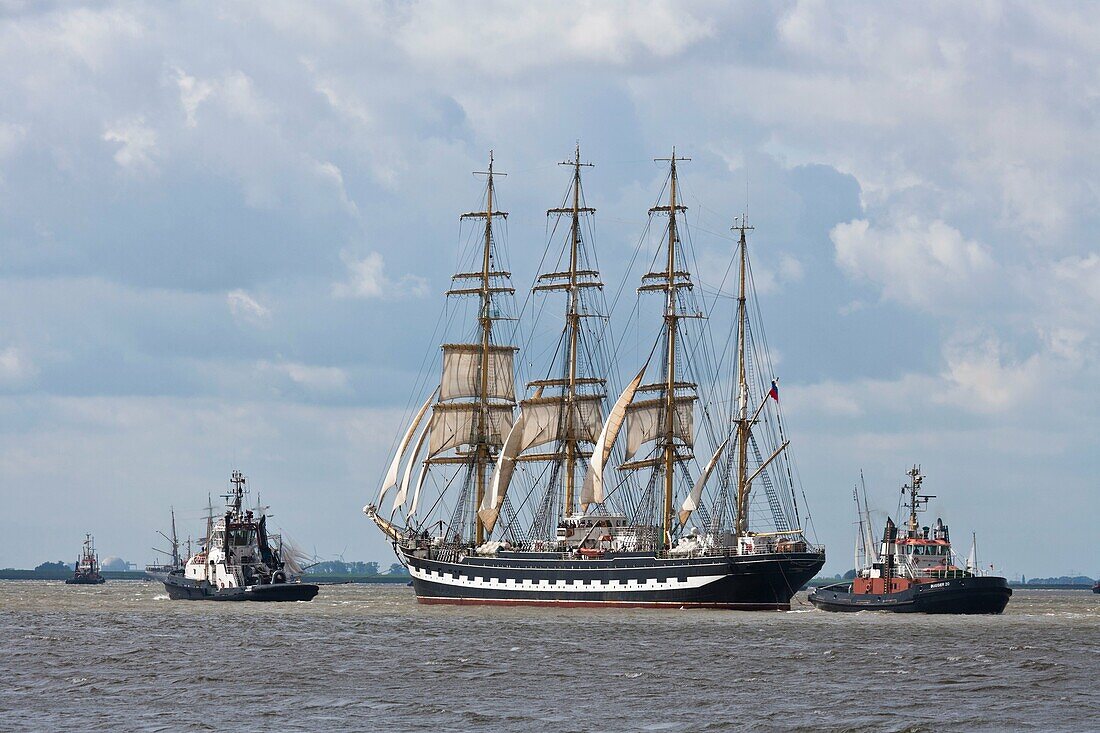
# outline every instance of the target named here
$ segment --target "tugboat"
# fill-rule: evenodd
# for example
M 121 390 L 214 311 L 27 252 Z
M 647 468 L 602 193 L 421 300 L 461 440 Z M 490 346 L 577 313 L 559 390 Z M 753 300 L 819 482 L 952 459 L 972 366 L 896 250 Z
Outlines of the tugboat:
M 907 472 L 911 481 L 902 490 L 908 494 L 909 521 L 903 532 L 888 517 L 880 548 L 876 551 L 861 530 L 865 527 L 869 533 L 869 515 L 867 525 L 860 514 L 861 536 L 870 564 L 860 569 L 852 581 L 817 588 L 810 593 L 809 600 L 818 608 L 828 611 L 854 611 L 873 610 L 903 613 L 996 614 L 1002 613 L 1012 594 L 1005 578 L 979 575 L 973 558 L 964 570 L 954 565 L 948 526 L 938 519 L 933 527 L 920 527 L 917 516 L 934 496 L 920 494 L 923 478 L 918 465 Z
M 239 471 L 233 471 L 231 478 L 232 487 L 226 495 L 226 512 L 215 522 L 212 513 L 208 516 L 207 533 L 200 551 L 188 559 L 182 566 L 165 572 L 153 567 L 147 568 L 147 574 L 163 583 L 170 599 L 225 601 L 310 601 L 318 594 L 318 585 L 300 583 L 300 570 L 284 549 L 281 536 L 269 534 L 267 527 L 267 516 L 263 508 L 244 509 L 244 497 L 247 492 L 247 478 Z
M 83 551 L 76 564 L 73 577 L 65 580 L 65 584 L 104 584 L 105 578 L 101 575 L 98 555 L 95 551 L 93 537 L 87 533 L 83 546 Z

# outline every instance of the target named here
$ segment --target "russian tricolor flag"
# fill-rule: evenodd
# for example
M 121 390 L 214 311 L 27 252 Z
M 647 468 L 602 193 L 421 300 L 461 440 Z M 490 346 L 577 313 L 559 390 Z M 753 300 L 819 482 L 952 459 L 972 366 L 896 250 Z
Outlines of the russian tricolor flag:
M 771 383 L 771 387 L 769 392 L 769 396 L 777 402 L 779 401 L 779 392 L 777 382 L 778 381 L 773 379 Z

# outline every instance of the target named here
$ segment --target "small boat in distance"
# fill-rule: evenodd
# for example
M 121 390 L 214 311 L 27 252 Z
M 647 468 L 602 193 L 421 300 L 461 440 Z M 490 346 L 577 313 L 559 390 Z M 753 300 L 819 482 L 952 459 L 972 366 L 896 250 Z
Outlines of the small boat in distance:
M 73 577 L 65 580 L 65 584 L 101 584 L 105 582 L 105 578 L 101 575 L 98 555 L 94 547 L 94 540 L 90 534 L 86 534 L 82 552 L 76 564 Z
M 876 550 L 870 538 L 870 517 L 861 510 L 859 523 L 866 564 L 859 570 L 852 581 L 817 588 L 810 593 L 809 600 L 818 608 L 829 611 L 857 611 L 872 610 L 907 613 L 996 614 L 1002 613 L 1012 594 L 1005 578 L 979 575 L 973 549 L 965 570 L 954 565 L 948 526 L 939 517 L 933 527 L 920 527 L 917 516 L 934 496 L 920 494 L 923 478 L 918 465 L 907 472 L 911 481 L 902 490 L 908 494 L 909 522 L 902 532 L 888 517 L 881 545 Z
M 226 495 L 226 512 L 215 521 L 212 509 L 207 518 L 207 531 L 200 550 L 179 567 L 166 571 L 149 566 L 146 571 L 149 576 L 163 583 L 170 599 L 226 601 L 310 601 L 318 594 L 318 585 L 299 582 L 301 570 L 284 547 L 282 537 L 268 533 L 266 510 L 262 507 L 244 509 L 244 497 L 247 492 L 247 480 L 240 471 L 233 471 L 231 478 L 232 487 Z M 178 556 L 178 543 L 173 543 Z
M 171 550 L 167 551 L 154 547 L 153 550 L 169 558 L 170 562 L 153 563 L 146 566 L 146 574 L 153 578 L 156 573 L 164 574 L 183 569 L 184 565 L 180 553 L 180 543 L 177 536 L 174 508 L 170 508 L 171 519 L 170 530 L 172 534 L 168 535 L 158 530 L 158 534 L 169 542 Z M 189 546 L 187 556 L 190 557 L 190 540 L 188 540 Z

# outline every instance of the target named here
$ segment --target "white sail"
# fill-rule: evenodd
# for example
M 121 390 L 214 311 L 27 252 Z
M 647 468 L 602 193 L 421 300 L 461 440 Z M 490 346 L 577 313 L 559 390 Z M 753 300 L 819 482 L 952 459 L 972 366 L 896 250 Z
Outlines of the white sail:
M 416 514 L 422 489 L 428 474 L 427 467 L 422 464 L 416 487 L 412 499 L 407 517 L 410 521 Z
M 443 370 L 440 389 L 441 400 L 480 397 L 481 379 L 480 373 L 483 347 L 479 344 L 443 344 Z M 515 349 L 510 346 L 490 345 L 488 357 L 487 398 L 515 401 L 514 371 L 513 360 Z
M 439 403 L 435 405 L 430 423 L 429 456 L 435 456 L 444 451 L 462 445 L 470 445 L 477 442 L 477 427 L 481 406 L 474 403 Z M 509 405 L 490 405 L 488 409 L 488 444 L 500 446 L 512 427 L 513 419 L 513 407 Z
M 417 465 L 420 454 L 428 435 L 429 429 L 427 426 L 422 430 L 418 439 L 407 463 L 399 490 L 395 496 L 391 513 L 395 513 L 399 507 L 403 506 L 407 498 L 412 474 L 416 465 Z
M 976 533 L 972 533 L 972 545 L 967 562 L 966 570 L 972 573 L 976 572 L 977 566 Z
M 605 498 L 603 483 L 603 471 L 624 422 L 627 410 L 640 386 L 648 363 L 627 386 L 614 404 L 597 439 L 591 463 L 583 485 L 580 499 L 582 507 L 586 509 L 589 504 L 602 502 Z
M 626 412 L 627 434 L 626 457 L 631 458 L 640 446 L 647 442 L 654 441 L 665 433 L 664 414 L 666 404 L 664 399 L 654 399 L 629 405 Z M 678 397 L 675 401 L 675 416 L 673 422 L 673 433 L 688 445 L 693 445 L 693 431 L 694 397 Z
M 379 495 L 378 506 L 380 507 L 384 498 L 388 491 L 397 485 L 399 468 L 407 448 L 435 396 L 436 390 L 433 390 L 415 416 L 400 443 L 388 471 Z
M 678 517 L 681 524 L 685 524 L 693 511 L 699 507 L 704 487 L 706 483 L 721 457 L 729 442 L 728 436 L 715 452 L 696 481 L 690 494 L 685 499 L 681 506 Z
M 595 443 L 601 428 L 599 405 L 602 397 L 595 395 L 576 395 L 571 423 L 570 435 L 566 435 L 565 424 L 564 397 L 532 398 L 521 403 L 525 426 L 520 451 L 566 438 Z
M 478 514 L 488 534 L 493 531 L 515 468 L 515 459 L 523 449 L 523 442 L 527 412 L 523 410 L 509 433 L 498 456 L 495 469 L 489 487 L 484 496 Z

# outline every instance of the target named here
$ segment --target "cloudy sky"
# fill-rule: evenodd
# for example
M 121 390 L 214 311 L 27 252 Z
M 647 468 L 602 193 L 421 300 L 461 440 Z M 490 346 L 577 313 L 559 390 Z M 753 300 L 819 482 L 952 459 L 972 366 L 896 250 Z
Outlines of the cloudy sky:
M 461 239 L 456 215 L 477 206 L 487 150 L 496 151 L 516 285 L 530 281 L 545 241 L 544 210 L 560 201 L 568 173 L 556 166 L 579 140 L 595 167 L 586 178 L 605 278 L 619 282 L 665 172 L 650 159 L 676 148 L 693 159 L 682 171 L 696 234 L 721 233 L 746 206 L 756 229 L 752 243 L 770 341 L 778 353 L 787 419 L 818 536 L 828 547 L 830 572 L 852 567 L 851 487 L 864 469 L 873 504 L 893 513 L 906 467 L 920 461 L 961 546 L 976 529 L 983 561 L 1011 574 L 1100 573 L 1096 552 L 1099 317 L 1100 10 L 1088 4 L 674 3 L 254 3 L 220 5 L 0 2 L 0 568 L 75 556 L 85 530 L 95 533 L 102 553 L 144 563 L 173 503 L 193 535 L 207 492 L 221 492 L 233 467 L 246 471 L 281 525 L 312 553 L 389 561 L 389 549 L 358 510 L 374 494 L 432 333 Z M 728 240 L 701 236 L 702 257 L 729 257 Z

